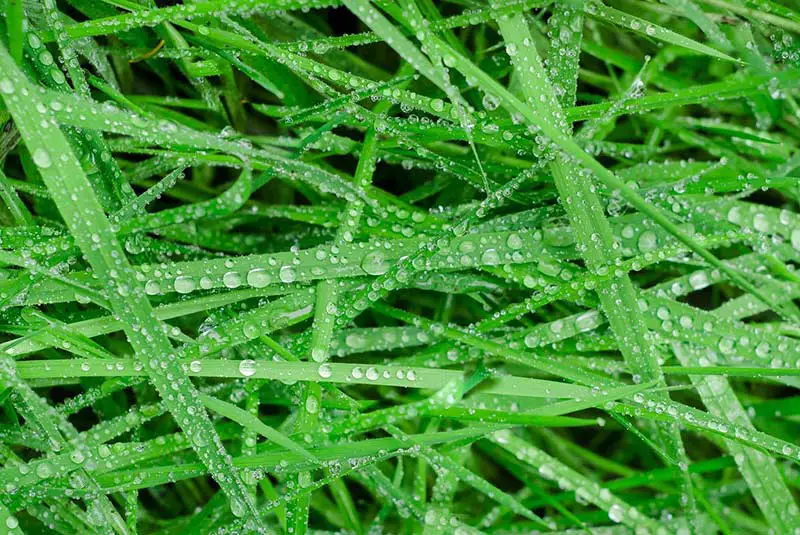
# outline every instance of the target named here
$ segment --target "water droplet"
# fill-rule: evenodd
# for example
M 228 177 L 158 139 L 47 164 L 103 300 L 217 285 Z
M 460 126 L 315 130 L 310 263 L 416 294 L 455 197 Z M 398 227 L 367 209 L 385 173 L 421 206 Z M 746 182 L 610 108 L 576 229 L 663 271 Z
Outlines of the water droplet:
M 495 265 L 499 264 L 501 260 L 498 252 L 494 249 L 488 249 L 483 252 L 481 259 L 481 263 L 488 265 Z
M 194 373 L 199 373 L 202 369 L 202 365 L 201 361 L 197 360 L 193 360 L 190 364 L 189 366 L 190 370 Z
M 319 409 L 319 400 L 314 396 L 310 396 L 306 399 L 305 406 L 307 412 L 313 414 L 317 413 Z
M 279 277 L 282 282 L 287 283 L 291 283 L 295 281 L 297 277 L 297 274 L 295 268 L 291 266 L 282 266 L 279 272 Z
M 361 265 L 362 270 L 369 275 L 378 276 L 384 274 L 389 270 L 390 266 L 383 253 L 379 251 L 373 251 L 366 254 L 363 259 Z
M 256 268 L 249 271 L 247 275 L 247 283 L 252 287 L 257 288 L 261 288 L 269 285 L 270 281 L 270 277 L 266 270 L 262 268 Z
M 757 231 L 762 232 L 768 232 L 770 227 L 769 220 L 765 214 L 761 213 L 756 213 L 753 219 L 753 226 Z
M 513 233 L 508 236 L 507 242 L 507 246 L 512 249 L 516 250 L 522 248 L 524 243 L 521 237 L 517 233 Z
M 36 467 L 35 471 L 38 477 L 45 479 L 51 477 L 53 474 L 53 468 L 51 464 L 47 462 L 42 462 Z
M 599 312 L 595 311 L 589 311 L 582 314 L 575 318 L 575 322 L 576 328 L 580 331 L 585 331 L 593 329 L 600 325 L 600 317 Z
M 618 523 L 622 521 L 624 517 L 624 511 L 622 507 L 617 504 L 613 504 L 610 508 L 608 512 L 608 516 L 610 520 Z
M 638 240 L 637 245 L 638 249 L 642 252 L 648 252 L 656 249 L 657 245 L 657 238 L 656 234 L 652 231 L 644 231 L 640 236 Z
M 530 348 L 534 348 L 539 346 L 540 341 L 540 337 L 534 332 L 528 333 L 525 337 L 524 341 L 526 346 Z
M 238 272 L 231 271 L 227 272 L 223 275 L 223 284 L 228 288 L 234 289 L 241 285 L 241 277 Z
M 792 231 L 790 239 L 792 247 L 796 250 L 800 251 L 800 228 L 799 228 Z
M 254 360 L 249 359 L 245 359 L 240 362 L 239 367 L 239 372 L 242 376 L 249 377 L 253 376 L 256 372 L 256 364 Z
M 259 329 L 257 324 L 250 322 L 243 324 L 242 330 L 243 334 L 249 339 L 256 338 L 259 334 Z
M 38 148 L 33 151 L 32 158 L 35 164 L 40 168 L 46 169 L 52 166 L 52 161 L 50 155 L 46 150 L 41 148 Z
M 326 364 L 323 364 L 319 366 L 318 371 L 319 376 L 325 379 L 330 378 L 332 375 L 332 370 L 330 365 Z
M 189 276 L 180 276 L 175 279 L 174 283 L 174 287 L 175 291 L 182 294 L 186 294 L 192 292 L 195 288 L 195 283 L 193 278 Z

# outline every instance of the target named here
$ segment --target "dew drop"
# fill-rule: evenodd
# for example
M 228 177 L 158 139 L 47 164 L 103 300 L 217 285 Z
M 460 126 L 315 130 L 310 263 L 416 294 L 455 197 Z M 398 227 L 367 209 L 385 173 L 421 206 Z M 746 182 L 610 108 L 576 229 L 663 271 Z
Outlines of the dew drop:
M 231 271 L 227 272 L 223 275 L 223 284 L 228 288 L 234 289 L 241 285 L 241 277 L 238 272 Z
M 524 243 L 521 237 L 517 233 L 513 233 L 508 236 L 507 242 L 507 246 L 512 249 L 516 250 L 523 247 Z
M 50 155 L 46 150 L 41 148 L 38 148 L 33 151 L 32 158 L 35 164 L 40 168 L 46 169 L 52 166 L 52 161 Z
M 366 254 L 361 263 L 361 267 L 364 272 L 370 275 L 377 276 L 384 274 L 389 270 L 390 265 L 383 253 L 379 251 L 373 251 Z
M 800 251 L 800 228 L 797 228 L 792 231 L 790 238 L 791 244 L 794 249 Z
M 192 292 L 195 288 L 195 283 L 193 278 L 189 276 L 180 276 L 175 279 L 174 283 L 174 287 L 175 291 L 182 294 L 186 294 Z
M 295 268 L 291 266 L 282 266 L 279 272 L 279 277 L 282 282 L 287 283 L 291 283 L 295 281 L 297 277 L 297 274 Z
M 330 378 L 332 375 L 332 370 L 330 365 L 326 364 L 323 364 L 319 366 L 318 371 L 319 376 L 325 379 Z
M 249 359 L 245 359 L 240 362 L 239 367 L 239 372 L 242 376 L 249 377 L 253 376 L 256 372 L 256 364 L 254 360 Z
M 266 270 L 262 268 L 256 268 L 249 271 L 246 278 L 248 285 L 255 288 L 261 288 L 269 285 L 270 281 L 270 277 Z
M 656 249 L 657 245 L 657 238 L 656 234 L 652 231 L 644 231 L 639 237 L 637 244 L 638 249 L 642 252 L 648 252 Z

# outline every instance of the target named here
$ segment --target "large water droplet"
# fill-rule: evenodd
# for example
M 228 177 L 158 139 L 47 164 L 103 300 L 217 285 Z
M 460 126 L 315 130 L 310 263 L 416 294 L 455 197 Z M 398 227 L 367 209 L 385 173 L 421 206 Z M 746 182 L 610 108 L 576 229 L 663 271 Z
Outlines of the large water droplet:
M 195 283 L 193 278 L 189 276 L 180 276 L 175 279 L 174 283 L 174 287 L 175 291 L 182 294 L 186 294 L 192 292 L 195 288 Z
M 291 266 L 283 266 L 279 272 L 279 277 L 282 282 L 287 283 L 291 283 L 295 281 L 297 277 L 297 274 L 295 268 Z
M 241 285 L 241 277 L 238 272 L 231 271 L 227 272 L 223 275 L 223 284 L 228 288 L 234 289 Z
M 33 151 L 32 158 L 34 162 L 39 168 L 43 168 L 45 169 L 51 167 L 52 163 L 52 160 L 49 153 L 44 149 L 38 148 Z
M 240 362 L 239 367 L 239 372 L 242 376 L 249 377 L 253 376 L 256 372 L 256 364 L 254 360 L 249 359 L 245 359 Z
M 657 245 L 657 238 L 656 234 L 652 231 L 644 231 L 640 236 L 638 240 L 637 245 L 638 249 L 642 252 L 648 252 L 656 249 Z
M 256 268 L 249 271 L 247 275 L 247 283 L 252 287 L 257 288 L 261 288 L 267 286 L 270 282 L 270 277 L 266 270 L 262 268 Z
M 366 254 L 363 259 L 361 265 L 362 270 L 369 275 L 378 276 L 384 274 L 389 270 L 390 266 L 383 253 L 379 251 L 373 251 Z
M 332 370 L 330 365 L 326 364 L 321 364 L 318 369 L 318 373 L 320 377 L 326 379 L 331 377 L 332 375 Z

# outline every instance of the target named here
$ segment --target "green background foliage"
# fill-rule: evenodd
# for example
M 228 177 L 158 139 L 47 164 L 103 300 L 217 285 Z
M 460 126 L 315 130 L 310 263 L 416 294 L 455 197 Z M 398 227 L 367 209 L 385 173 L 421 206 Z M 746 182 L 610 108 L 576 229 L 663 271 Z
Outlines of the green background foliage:
M 800 278 L 795 270 L 800 257 L 800 110 L 798 106 L 800 6 L 795 0 L 516 0 L 505 2 L 406 0 L 3 0 L 0 21 L 0 490 L 0 533 L 21 534 L 498 534 L 800 534 L 800 395 Z

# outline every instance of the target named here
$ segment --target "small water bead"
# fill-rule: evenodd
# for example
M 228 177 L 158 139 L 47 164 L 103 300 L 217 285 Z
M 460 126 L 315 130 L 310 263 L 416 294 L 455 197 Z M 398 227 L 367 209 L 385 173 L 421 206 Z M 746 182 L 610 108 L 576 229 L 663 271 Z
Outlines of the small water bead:
M 38 464 L 35 470 L 36 474 L 39 478 L 45 479 L 50 477 L 54 474 L 53 466 L 48 462 L 42 462 Z
M 631 225 L 627 225 L 622 229 L 621 234 L 623 238 L 630 239 L 634 237 L 635 233 L 635 228 Z
M 359 349 L 364 347 L 367 343 L 367 339 L 362 335 L 357 333 L 353 333 L 347 335 L 345 339 L 345 344 L 349 347 L 353 349 Z
M 11 515 L 6 518 L 6 519 L 5 523 L 7 528 L 12 530 L 18 528 L 19 526 L 19 522 L 18 520 L 15 516 Z
M 727 220 L 732 223 L 736 224 L 740 223 L 742 219 L 741 208 L 738 206 L 734 206 L 727 212 Z
M 245 359 L 240 362 L 238 369 L 240 374 L 245 377 L 249 377 L 253 376 L 256 372 L 256 364 L 254 360 L 249 359 Z
M 231 271 L 227 272 L 223 275 L 223 284 L 228 288 L 233 289 L 239 287 L 241 284 L 241 276 L 236 271 Z
M 202 365 L 201 361 L 197 360 L 192 360 L 189 366 L 189 369 L 194 373 L 199 373 L 202 369 Z
M 311 354 L 312 359 L 316 362 L 323 362 L 327 359 L 328 353 L 324 348 L 316 347 L 312 349 Z
M 624 510 L 621 506 L 617 504 L 613 504 L 609 509 L 608 514 L 609 519 L 616 523 L 620 523 L 624 518 Z
M 540 343 L 540 338 L 537 334 L 532 332 L 527 334 L 524 339 L 524 342 L 527 347 L 532 348 L 538 347 Z
M 306 410 L 308 413 L 315 414 L 319 411 L 319 401 L 317 397 L 313 396 L 309 396 L 306 400 L 305 405 Z
M 147 295 L 157 295 L 161 293 L 160 285 L 157 281 L 149 280 L 144 284 L 144 290 Z
M 0 81 L 0 92 L 6 94 L 10 94 L 14 93 L 15 89 L 13 83 L 10 79 L 5 78 Z
M 765 214 L 761 213 L 756 213 L 753 218 L 753 226 L 757 231 L 762 232 L 768 232 L 770 227 L 769 219 Z
M 517 233 L 513 233 L 509 235 L 506 243 L 508 247 L 515 250 L 519 249 L 523 247 L 524 243 L 521 237 Z
M 561 271 L 561 267 L 556 261 L 544 258 L 543 258 L 538 261 L 537 266 L 538 271 L 539 271 L 545 275 L 552 277 L 556 277 Z
M 189 276 L 178 276 L 174 281 L 174 289 L 177 293 L 186 294 L 191 293 L 195 288 L 195 282 L 193 278 Z
M 297 273 L 295 268 L 291 266 L 283 266 L 279 271 L 279 277 L 282 282 L 287 283 L 291 283 L 295 281 L 297 277 Z
M 704 271 L 696 271 L 691 274 L 688 279 L 690 285 L 693 289 L 698 290 L 707 287 L 710 282 L 707 273 Z
M 332 369 L 330 365 L 326 364 L 321 364 L 318 369 L 318 373 L 321 378 L 326 379 L 330 378 L 332 375 Z
M 790 238 L 791 244 L 794 249 L 800 251 L 800 228 L 796 229 L 794 229 L 791 233 Z
M 488 93 L 485 93 L 482 99 L 482 103 L 485 109 L 490 111 L 494 111 L 498 108 L 500 103 L 499 99 L 495 96 Z
M 720 352 L 727 354 L 733 352 L 735 345 L 735 341 L 731 338 L 725 337 L 720 340 L 718 345 Z
M 374 367 L 370 367 L 366 370 L 366 374 L 365 374 L 367 379 L 373 381 L 378 379 L 379 378 L 379 374 L 378 370 Z
M 356 379 L 360 379 L 364 377 L 364 372 L 362 368 L 357 366 L 352 369 L 351 373 L 352 377 Z
M 37 167 L 44 169 L 51 167 L 52 161 L 49 152 L 42 148 L 38 148 L 33 151 L 32 158 Z
M 642 252 L 647 252 L 655 250 L 657 247 L 657 237 L 654 231 L 644 231 L 639 237 L 637 244 L 638 249 Z
M 238 518 L 243 516 L 247 513 L 247 508 L 245 504 L 240 500 L 236 499 L 232 499 L 230 502 L 230 508 L 233 515 Z
M 242 330 L 243 334 L 249 339 L 253 339 L 259 336 L 260 331 L 258 325 L 252 322 L 248 322 L 243 325 Z
M 501 259 L 499 253 L 494 249 L 486 249 L 481 256 L 481 262 L 486 265 L 496 265 L 500 263 Z
M 441 99 L 436 98 L 431 101 L 431 107 L 434 111 L 438 112 L 442 112 L 444 109 L 444 101 Z
M 601 322 L 600 314 L 596 311 L 589 311 L 580 315 L 575 318 L 575 324 L 576 328 L 580 331 L 586 331 L 591 330 L 599 326 Z
M 383 253 L 379 251 L 373 251 L 366 254 L 362 260 L 361 265 L 362 270 L 369 275 L 377 276 L 385 274 L 391 267 L 388 261 Z
M 265 287 L 270 284 L 271 278 L 265 269 L 261 268 L 254 268 L 249 271 L 246 277 L 247 284 L 254 288 L 261 288 Z

